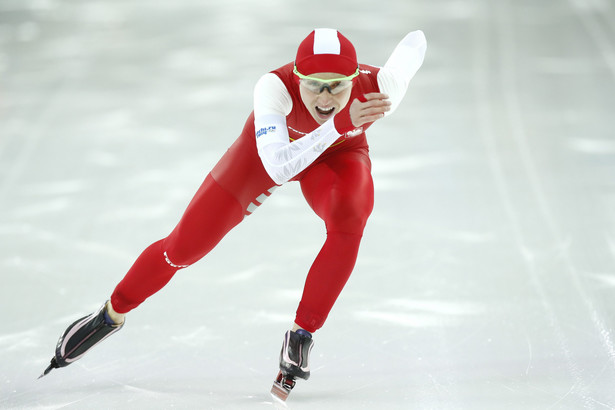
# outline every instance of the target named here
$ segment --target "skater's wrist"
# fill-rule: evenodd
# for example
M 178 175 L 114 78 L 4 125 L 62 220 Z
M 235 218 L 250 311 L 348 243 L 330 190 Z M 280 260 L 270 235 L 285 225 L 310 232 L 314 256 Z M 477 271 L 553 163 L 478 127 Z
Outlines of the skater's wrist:
M 341 135 L 343 135 L 350 131 L 352 131 L 355 127 L 352 122 L 350 114 L 349 107 L 347 106 L 341 111 L 335 115 L 333 119 L 335 128 L 337 132 Z

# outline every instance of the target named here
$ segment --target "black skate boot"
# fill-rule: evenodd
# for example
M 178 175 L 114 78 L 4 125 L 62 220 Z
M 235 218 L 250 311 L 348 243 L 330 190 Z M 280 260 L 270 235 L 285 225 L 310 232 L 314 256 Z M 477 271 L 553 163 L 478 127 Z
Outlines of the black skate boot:
M 300 329 L 295 332 L 291 331 L 286 332 L 280 356 L 280 370 L 273 385 L 271 392 L 274 396 L 283 401 L 286 400 L 290 392 L 295 385 L 297 378 L 308 380 L 310 376 L 309 357 L 313 345 L 312 334 L 302 329 Z
M 124 323 L 118 324 L 113 322 L 107 313 L 106 302 L 99 310 L 76 321 L 68 327 L 64 333 L 59 339 L 56 346 L 55 355 L 51 360 L 51 363 L 39 378 L 45 376 L 53 369 L 67 366 L 73 362 L 81 358 L 85 353 L 103 340 L 122 328 Z

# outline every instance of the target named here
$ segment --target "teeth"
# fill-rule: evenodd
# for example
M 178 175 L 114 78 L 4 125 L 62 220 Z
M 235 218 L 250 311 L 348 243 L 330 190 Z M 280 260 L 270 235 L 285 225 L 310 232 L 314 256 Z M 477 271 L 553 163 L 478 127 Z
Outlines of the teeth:
M 333 112 L 334 107 L 332 107 L 325 109 L 320 107 L 316 107 L 320 112 L 321 110 L 321 112 L 326 114 L 331 112 L 332 110 Z

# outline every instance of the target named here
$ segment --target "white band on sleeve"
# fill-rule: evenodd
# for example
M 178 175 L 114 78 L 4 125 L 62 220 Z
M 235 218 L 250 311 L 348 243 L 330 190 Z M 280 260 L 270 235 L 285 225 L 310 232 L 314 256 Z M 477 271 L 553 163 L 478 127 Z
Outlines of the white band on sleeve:
M 266 171 L 275 183 L 280 185 L 288 181 L 306 168 L 312 163 L 332 144 L 340 137 L 333 124 L 333 120 L 328 121 L 312 132 L 290 143 L 285 117 L 280 115 L 267 115 L 255 118 L 255 129 L 258 154 Z

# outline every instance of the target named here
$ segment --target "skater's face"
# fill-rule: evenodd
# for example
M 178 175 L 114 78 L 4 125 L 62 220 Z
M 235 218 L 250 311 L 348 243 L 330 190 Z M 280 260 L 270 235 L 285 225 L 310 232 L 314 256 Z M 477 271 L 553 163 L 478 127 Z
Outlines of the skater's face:
M 300 93 L 302 101 L 310 113 L 318 124 L 323 124 L 341 110 L 348 104 L 352 88 L 352 83 L 348 84 L 344 84 L 334 80 L 346 77 L 342 74 L 336 73 L 315 73 L 308 76 L 323 80 L 333 80 L 330 82 L 318 82 L 302 79 L 299 83 Z

